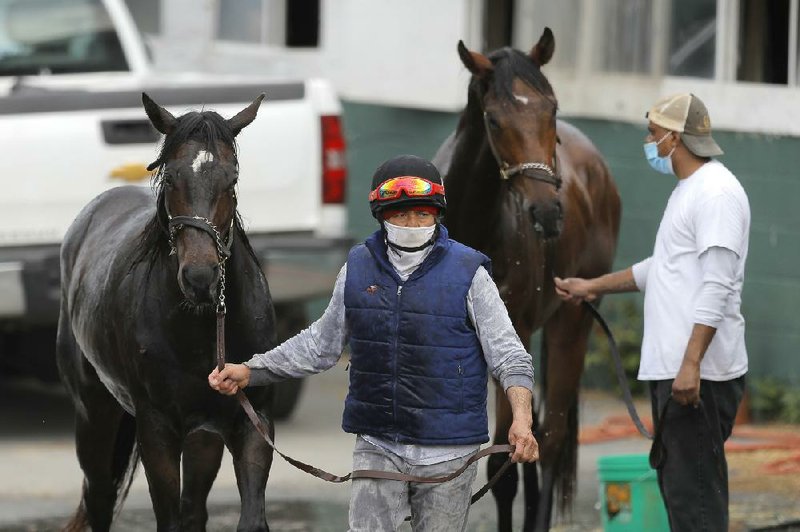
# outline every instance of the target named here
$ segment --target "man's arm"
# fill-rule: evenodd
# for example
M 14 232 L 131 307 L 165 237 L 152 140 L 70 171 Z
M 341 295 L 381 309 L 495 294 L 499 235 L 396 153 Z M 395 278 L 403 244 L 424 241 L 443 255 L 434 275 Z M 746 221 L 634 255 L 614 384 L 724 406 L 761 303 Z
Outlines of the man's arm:
M 467 298 L 467 307 L 469 316 L 474 326 L 489 369 L 505 390 L 512 409 L 512 422 L 508 435 L 509 442 L 517 447 L 511 457 L 514 462 L 530 462 L 538 459 L 538 445 L 531 431 L 532 421 L 532 400 L 533 372 L 531 358 L 520 341 L 514 329 L 496 286 L 487 271 L 481 267 L 476 271 Z
M 511 406 L 513 419 L 508 435 L 509 443 L 516 446 L 511 458 L 515 463 L 525 462 L 532 462 L 539 459 L 539 452 L 538 443 L 532 433 L 532 391 L 520 386 L 511 386 L 505 391 Z
M 249 385 L 259 386 L 291 378 L 298 378 L 322 372 L 334 366 L 340 358 L 348 337 L 344 306 L 344 287 L 346 276 L 346 266 L 341 269 L 336 281 L 331 300 L 322 316 L 309 327 L 270 351 L 255 355 L 243 364 L 227 364 L 221 372 L 215 368 L 208 376 L 209 385 L 224 394 L 231 395 Z
M 695 323 L 687 346 L 681 366 L 672 386 L 672 397 L 681 405 L 695 405 L 699 403 L 700 395 L 700 364 L 716 332 L 716 328 L 706 325 Z
M 589 279 L 577 278 L 569 278 L 563 279 L 555 276 L 554 281 L 557 294 L 561 299 L 579 305 L 583 300 L 591 301 L 604 294 L 638 291 L 639 287 L 634 276 L 633 267 Z
M 720 246 L 712 246 L 702 253 L 699 258 L 701 268 L 703 272 L 703 283 L 696 300 L 694 320 L 694 325 L 686 348 L 681 366 L 672 386 L 672 395 L 681 405 L 697 405 L 700 398 L 700 365 L 706 352 L 714 337 L 717 329 L 724 319 L 724 310 L 732 293 L 739 257 L 735 251 Z

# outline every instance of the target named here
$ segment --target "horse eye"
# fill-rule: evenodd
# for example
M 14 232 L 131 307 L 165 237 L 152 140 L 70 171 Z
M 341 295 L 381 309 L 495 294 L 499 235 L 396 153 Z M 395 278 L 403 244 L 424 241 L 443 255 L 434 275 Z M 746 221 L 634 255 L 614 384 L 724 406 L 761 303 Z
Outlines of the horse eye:
M 493 130 L 495 130 L 499 129 L 499 124 L 491 114 L 487 114 L 487 116 L 486 120 L 489 128 Z

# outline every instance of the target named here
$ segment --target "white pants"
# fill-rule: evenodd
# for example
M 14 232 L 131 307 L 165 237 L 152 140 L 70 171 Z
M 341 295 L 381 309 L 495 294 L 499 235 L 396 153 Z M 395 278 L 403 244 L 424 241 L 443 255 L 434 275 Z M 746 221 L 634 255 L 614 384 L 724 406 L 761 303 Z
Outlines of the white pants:
M 412 529 L 416 532 L 453 532 L 465 530 L 469 511 L 472 485 L 477 473 L 477 462 L 470 465 L 461 475 L 447 482 L 438 484 L 405 482 L 379 479 L 353 479 L 349 511 L 350 532 L 395 532 L 410 513 Z M 461 467 L 472 455 L 437 464 L 417 466 L 406 463 L 401 457 L 357 438 L 353 456 L 353 469 L 367 469 L 399 472 L 410 475 L 430 477 L 447 475 Z

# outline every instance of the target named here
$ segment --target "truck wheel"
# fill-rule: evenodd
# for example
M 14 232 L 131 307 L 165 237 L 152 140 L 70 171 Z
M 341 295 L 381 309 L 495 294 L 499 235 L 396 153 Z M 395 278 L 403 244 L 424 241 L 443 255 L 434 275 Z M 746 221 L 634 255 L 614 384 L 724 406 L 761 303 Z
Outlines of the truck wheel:
M 276 327 L 276 336 L 279 344 L 305 328 L 308 324 L 307 314 L 304 302 L 275 303 Z M 275 420 L 285 420 L 290 417 L 299 399 L 303 383 L 303 379 L 293 379 L 286 381 L 280 382 L 273 385 L 272 407 L 271 412 Z

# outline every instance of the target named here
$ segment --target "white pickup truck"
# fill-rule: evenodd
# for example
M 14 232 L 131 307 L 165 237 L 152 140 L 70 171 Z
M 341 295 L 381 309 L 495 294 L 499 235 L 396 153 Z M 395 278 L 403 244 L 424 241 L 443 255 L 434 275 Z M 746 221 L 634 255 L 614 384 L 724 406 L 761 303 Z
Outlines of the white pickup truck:
M 340 119 L 341 106 L 329 82 L 318 79 L 282 83 L 262 78 L 152 72 L 141 38 L 122 0 L 0 0 L 0 238 L 0 366 L 52 379 L 55 370 L 52 355 L 59 294 L 58 248 L 63 234 L 81 207 L 106 188 L 133 183 L 149 186 L 150 173 L 144 168 L 155 159 L 159 137 L 142 110 L 141 93 L 145 91 L 175 114 L 204 107 L 230 117 L 263 91 L 267 95 L 255 122 L 238 137 L 240 160 L 240 210 L 253 246 L 262 258 L 279 319 L 279 338 L 305 326 L 304 301 L 329 293 L 350 244 L 346 231 L 345 189 L 346 185 L 345 146 Z

